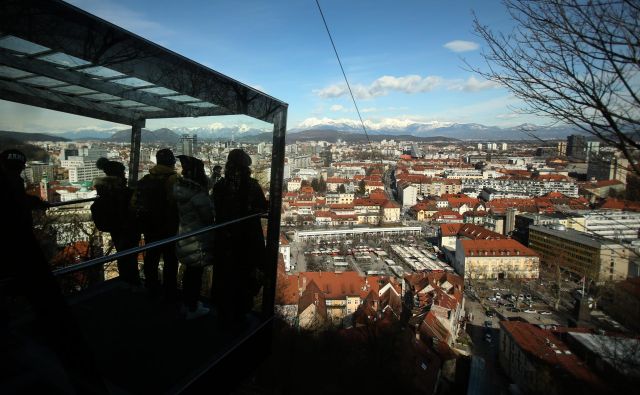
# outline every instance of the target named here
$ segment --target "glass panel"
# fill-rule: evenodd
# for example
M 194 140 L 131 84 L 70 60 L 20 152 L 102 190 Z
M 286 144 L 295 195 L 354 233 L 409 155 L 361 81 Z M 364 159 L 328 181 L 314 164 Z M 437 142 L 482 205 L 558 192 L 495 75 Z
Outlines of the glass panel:
M 141 87 L 146 86 L 153 85 L 152 83 L 133 77 L 129 77 L 127 78 L 119 79 L 111 81 L 112 82 L 122 85 L 133 87 Z
M 28 72 L 18 69 L 13 68 L 8 66 L 0 65 L 0 77 L 11 78 L 11 79 L 16 78 L 21 78 L 26 76 L 33 75 L 32 73 Z
M 164 109 L 153 106 L 147 106 L 143 107 L 139 107 L 134 110 L 139 110 L 148 112 L 163 111 L 163 110 Z
M 49 48 L 45 47 L 17 37 L 13 36 L 8 36 L 0 39 L 0 47 L 8 49 L 26 54 L 33 54 L 38 53 L 49 50 Z
M 201 100 L 187 95 L 180 95 L 178 96 L 169 96 L 164 98 L 168 99 L 181 102 L 197 101 Z
M 120 97 L 104 93 L 99 93 L 97 94 L 89 95 L 83 97 L 88 99 L 97 101 L 122 100 L 122 98 Z
M 87 68 L 86 69 L 78 70 L 80 72 L 98 77 L 105 78 L 110 78 L 114 77 L 123 76 L 124 74 L 114 70 L 105 67 L 99 66 Z
M 130 107 L 141 106 L 145 106 L 145 104 L 130 100 L 122 100 L 120 101 L 116 101 L 110 102 L 107 104 L 115 105 L 123 107 Z
M 87 65 L 91 63 L 67 54 L 58 52 L 58 53 L 51 54 L 40 57 L 37 58 L 43 60 L 59 65 L 70 67 L 74 67 Z
M 201 108 L 210 108 L 217 107 L 217 106 L 211 103 L 205 102 L 200 102 L 196 103 L 188 103 L 187 105 L 189 106 Z
M 60 87 L 56 88 L 52 88 L 52 90 L 59 91 L 65 93 L 80 95 L 84 94 L 93 93 L 97 93 L 97 91 L 87 88 L 80 86 L 74 85 L 70 85 L 68 86 Z
M 49 87 L 59 85 L 63 85 L 67 83 L 47 77 L 42 76 L 38 76 L 36 77 L 28 78 L 20 81 L 30 84 L 41 86 Z
M 141 89 L 141 91 L 159 95 L 161 95 L 178 94 L 178 92 L 172 90 L 164 87 L 152 87 L 154 88 L 149 88 Z

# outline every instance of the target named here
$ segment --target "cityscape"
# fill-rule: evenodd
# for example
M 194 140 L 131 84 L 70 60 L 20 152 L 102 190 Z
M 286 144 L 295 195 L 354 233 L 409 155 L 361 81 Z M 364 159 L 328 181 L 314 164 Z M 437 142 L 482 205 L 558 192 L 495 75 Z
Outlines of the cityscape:
M 426 366 L 442 373 L 446 362 L 461 357 L 471 358 L 471 380 L 497 376 L 506 390 L 509 382 L 528 383 L 510 361 L 517 358 L 541 372 L 557 367 L 557 357 L 550 358 L 546 349 L 563 352 L 563 375 L 588 375 L 588 383 L 606 387 L 605 369 L 619 369 L 618 363 L 634 366 L 637 337 L 627 337 L 640 330 L 638 316 L 640 201 L 638 177 L 627 170 L 626 161 L 615 151 L 587 141 L 583 135 L 571 135 L 567 139 L 544 143 L 533 141 L 484 142 L 444 141 L 423 142 L 388 138 L 377 142 L 347 143 L 339 139 L 294 141 L 286 145 L 276 308 L 277 314 L 292 327 L 310 331 L 349 330 L 406 321 L 425 349 L 423 358 L 440 361 Z M 24 173 L 29 192 L 54 204 L 96 197 L 91 181 L 102 174 L 94 165 L 98 157 L 128 163 L 129 148 L 126 144 L 97 141 L 34 141 L 27 143 L 49 161 L 29 161 Z M 55 228 L 57 254 L 51 260 L 62 266 L 114 252 L 107 233 L 98 232 L 91 222 L 90 202 L 50 208 L 43 225 Z M 172 135 L 173 141 L 141 145 L 139 179 L 154 165 L 154 151 L 167 147 L 180 154 L 202 158 L 209 177 L 215 165 L 223 164 L 230 150 L 240 147 L 251 155 L 253 175 L 268 192 L 273 147 L 267 142 L 203 141 L 196 135 Z M 607 347 L 623 347 L 615 351 L 635 355 L 629 361 L 611 361 Z M 452 377 L 428 383 L 434 387 L 455 384 Z M 106 266 L 103 280 L 118 276 L 116 268 Z M 481 374 L 472 367 L 481 358 L 485 364 Z M 72 293 L 89 285 L 74 283 Z M 594 359 L 604 366 L 586 364 Z
M 0 7 L 0 205 L 6 231 L 0 245 L 0 356 L 0 393 L 123 394 L 351 394 L 609 394 L 635 391 L 640 383 L 640 155 L 639 78 L 640 6 L 637 1 L 519 0 L 433 4 L 410 0 L 401 7 L 380 2 L 262 2 L 195 1 L 191 4 L 79 0 L 6 0 Z

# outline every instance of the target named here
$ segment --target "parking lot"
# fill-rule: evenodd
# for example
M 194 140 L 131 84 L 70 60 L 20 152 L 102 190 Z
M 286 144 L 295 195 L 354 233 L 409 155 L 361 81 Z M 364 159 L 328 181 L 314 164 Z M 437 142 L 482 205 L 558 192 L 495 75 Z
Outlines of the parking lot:
M 383 275 L 401 278 L 406 274 L 413 273 L 416 269 L 415 264 L 411 265 L 406 258 L 397 254 L 397 245 L 412 249 L 418 249 L 432 257 L 433 263 L 438 261 L 432 244 L 424 237 L 407 236 L 402 238 L 394 238 L 325 240 L 314 242 L 297 243 L 290 241 L 292 273 L 308 271 L 355 271 L 362 275 Z M 448 270 L 452 270 L 448 265 L 441 263 Z
M 554 311 L 553 306 L 542 296 L 520 281 L 501 280 L 503 281 L 488 281 L 484 282 L 476 281 L 466 286 L 465 290 L 467 311 L 472 313 L 473 325 L 485 326 L 485 322 L 490 321 L 492 327 L 497 327 L 498 320 L 518 317 L 535 324 L 567 326 L 568 310 Z

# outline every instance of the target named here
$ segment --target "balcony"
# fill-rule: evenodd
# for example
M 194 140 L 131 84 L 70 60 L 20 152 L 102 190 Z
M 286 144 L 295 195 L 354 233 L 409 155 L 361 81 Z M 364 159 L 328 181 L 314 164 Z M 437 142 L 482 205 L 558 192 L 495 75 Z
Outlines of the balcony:
M 180 318 L 179 304 L 163 303 L 128 287 L 116 277 L 105 276 L 111 261 L 128 254 L 139 254 L 152 247 L 216 229 L 247 218 L 216 225 L 111 255 L 69 265 L 56 271 L 57 282 L 70 292 L 49 321 L 55 333 L 44 332 L 33 311 L 23 300 L 20 288 L 10 282 L 0 284 L 3 298 L 9 301 L 9 325 L 1 328 L 7 342 L 0 352 L 1 360 L 12 367 L 0 380 L 0 393 L 11 393 L 24 389 L 48 392 L 56 388 L 63 393 L 71 392 L 72 386 L 83 389 L 82 393 L 199 393 L 206 390 L 218 393 L 229 392 L 269 352 L 273 319 L 282 191 L 287 104 L 61 1 L 7 0 L 0 4 L 0 99 L 131 126 L 129 185 L 135 186 L 139 175 L 141 132 L 147 119 L 231 115 L 247 116 L 273 125 L 273 148 L 269 186 L 269 211 L 255 215 L 263 216 L 267 230 L 267 252 L 264 284 L 254 311 L 243 323 L 230 327 L 212 315 L 189 321 Z M 73 384 L 67 378 L 80 378 L 81 385 Z M 73 282 L 82 280 L 81 286 Z

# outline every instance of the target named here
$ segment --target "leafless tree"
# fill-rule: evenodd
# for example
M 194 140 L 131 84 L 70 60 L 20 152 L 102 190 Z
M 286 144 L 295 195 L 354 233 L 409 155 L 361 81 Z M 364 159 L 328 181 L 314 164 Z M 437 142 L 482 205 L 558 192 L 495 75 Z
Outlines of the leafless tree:
M 505 87 L 525 103 L 523 112 L 550 117 L 557 122 L 569 124 L 620 150 L 629 161 L 635 174 L 640 174 L 640 164 L 634 155 L 640 148 L 640 23 L 640 2 L 636 0 L 503 0 L 516 27 L 509 33 L 495 32 L 475 18 L 474 29 L 487 45 L 487 50 L 483 53 L 488 69 L 468 65 L 471 69 L 487 79 Z

